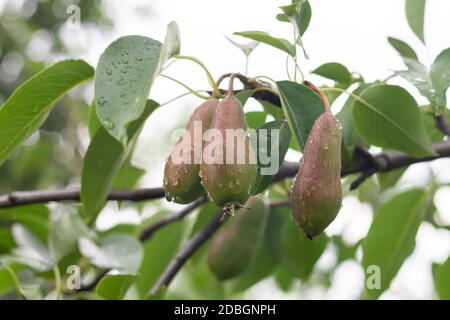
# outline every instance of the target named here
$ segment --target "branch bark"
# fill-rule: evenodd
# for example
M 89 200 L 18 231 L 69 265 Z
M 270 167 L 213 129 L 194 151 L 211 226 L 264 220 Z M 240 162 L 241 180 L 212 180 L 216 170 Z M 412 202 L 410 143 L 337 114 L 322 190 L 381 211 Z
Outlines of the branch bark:
M 222 209 L 197 233 L 189 240 L 186 244 L 177 254 L 163 273 L 150 291 L 148 295 L 153 295 L 157 293 L 162 287 L 167 287 L 181 268 L 186 262 L 192 254 L 216 232 L 220 227 L 223 223 L 227 215 L 224 211 L 224 209 Z
M 30 204 L 66 201 L 80 201 L 80 188 L 68 188 L 68 189 L 41 191 L 16 191 L 0 196 L 0 208 L 6 208 Z M 164 190 L 161 188 L 140 188 L 142 189 L 118 190 L 114 190 L 108 195 L 108 200 L 135 201 L 141 201 L 161 198 L 164 197 Z

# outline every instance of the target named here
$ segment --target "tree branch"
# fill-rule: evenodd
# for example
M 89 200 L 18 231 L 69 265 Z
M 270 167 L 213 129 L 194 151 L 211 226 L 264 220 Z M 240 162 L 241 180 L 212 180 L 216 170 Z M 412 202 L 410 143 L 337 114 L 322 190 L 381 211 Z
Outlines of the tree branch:
M 181 268 L 193 253 L 215 233 L 223 223 L 228 215 L 224 211 L 224 209 L 222 209 L 197 233 L 190 239 L 182 249 L 178 252 L 169 265 L 165 270 L 151 290 L 150 289 L 149 295 L 153 295 L 157 293 L 162 287 L 167 287 Z
M 16 207 L 22 205 L 41 203 L 67 201 L 80 201 L 80 188 L 69 188 L 67 189 L 45 191 L 16 191 L 0 196 L 0 208 Z M 164 197 L 164 190 L 161 188 L 141 188 L 143 189 L 123 190 L 114 190 L 108 195 L 108 200 L 137 201 L 141 201 L 161 198 Z
M 154 233 L 154 232 L 158 230 L 166 225 L 178 220 L 182 220 L 186 216 L 194 210 L 203 204 L 207 202 L 207 196 L 202 196 L 202 197 L 193 202 L 178 212 L 176 212 L 167 215 L 163 218 L 146 228 L 141 234 L 139 238 L 141 242 L 148 240 Z
M 440 130 L 448 137 L 450 137 L 450 125 L 447 120 L 445 116 L 446 115 L 440 115 L 435 117 L 436 125 L 436 127 Z

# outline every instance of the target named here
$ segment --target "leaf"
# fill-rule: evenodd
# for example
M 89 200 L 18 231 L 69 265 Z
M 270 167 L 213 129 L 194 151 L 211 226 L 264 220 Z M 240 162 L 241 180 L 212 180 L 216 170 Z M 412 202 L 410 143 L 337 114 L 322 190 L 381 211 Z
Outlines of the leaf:
M 245 32 L 235 32 L 234 34 L 260 42 L 269 45 L 285 52 L 294 57 L 296 53 L 296 50 L 294 45 L 285 39 L 277 38 L 270 36 L 268 33 L 259 31 L 247 31 Z
M 189 238 L 191 238 L 202 228 L 210 221 L 211 221 L 220 209 L 214 202 L 209 202 L 203 206 L 198 213 L 196 220 L 194 224 L 190 233 Z M 207 243 L 211 240 L 208 240 L 191 256 L 190 261 L 196 266 L 204 257 L 204 255 L 207 250 L 209 244 Z
M 141 177 L 145 174 L 145 170 L 135 167 L 131 164 L 128 159 L 122 166 L 118 172 L 113 184 L 113 188 L 118 189 L 130 189 L 135 187 Z
M 21 263 L 26 265 L 36 270 L 41 271 L 46 271 L 51 269 L 53 261 L 44 243 L 40 240 L 26 228 L 20 224 L 14 224 L 12 227 L 12 232 L 14 239 L 18 246 L 18 247 L 13 249 L 11 257 L 12 261 Z
M 245 115 L 247 123 L 249 129 L 256 129 L 263 125 L 265 123 L 266 117 L 267 116 L 265 112 L 259 111 L 251 111 L 253 112 L 249 112 L 245 113 Z
M 7 228 L 1 229 L 0 230 L 0 255 L 7 253 L 13 248 L 16 246 L 15 242 L 13 238 L 11 230 Z
M 136 277 L 135 275 L 125 274 L 120 274 L 114 275 L 108 274 L 103 277 L 100 281 L 96 287 L 96 294 L 105 299 L 110 300 L 122 300 L 128 290 L 133 283 Z
M 178 26 L 172 21 L 168 27 L 164 45 L 157 41 L 150 38 L 139 36 L 128 36 L 120 38 L 109 45 L 101 56 L 97 67 L 95 83 L 95 96 L 98 117 L 104 128 L 118 141 L 125 146 L 130 140 L 128 128 L 133 122 L 141 117 L 146 108 L 146 103 L 153 81 L 161 70 L 165 62 L 173 55 L 179 53 L 180 48 Z
M 280 95 L 283 110 L 289 125 L 299 144 L 302 150 L 306 142 L 310 131 L 315 121 L 325 110 L 323 103 L 319 96 L 309 88 L 301 84 L 289 81 L 279 81 L 277 84 Z
M 172 57 L 176 55 L 180 54 L 181 45 L 180 41 L 180 37 L 179 28 L 176 22 L 174 20 L 168 24 L 164 43 L 163 43 L 160 54 L 158 64 L 158 73 L 160 73 L 165 63 Z
M 425 44 L 424 33 L 424 22 L 425 12 L 426 0 L 406 0 L 405 6 L 406 16 L 410 27 L 419 39 Z
M 125 233 L 117 233 L 106 236 L 100 240 L 98 245 L 90 239 L 86 237 L 81 237 L 78 244 L 81 253 L 95 265 L 102 268 L 108 268 L 117 269 L 119 272 L 127 274 L 135 274 L 139 269 L 143 256 L 143 249 L 141 243 L 134 237 Z
M 271 255 L 265 242 L 261 242 L 255 257 L 253 261 L 246 271 L 237 278 L 230 283 L 231 291 L 234 293 L 238 292 L 242 292 L 246 290 L 265 278 L 270 276 L 276 267 L 276 263 L 274 259 Z
M 433 106 L 437 115 L 442 114 L 445 110 L 447 102 L 446 99 L 446 92 L 450 84 L 450 48 L 445 50 L 437 57 L 430 70 L 427 69 L 424 65 L 417 61 L 406 58 L 404 60 L 407 70 L 397 71 L 397 74 L 403 77 L 415 86 L 423 96 L 427 98 Z
M 88 129 L 90 138 L 92 139 L 97 131 L 101 126 L 101 124 L 98 118 L 96 108 L 95 102 L 93 102 L 91 106 L 90 108 L 89 106 L 88 119 Z
M 20 222 L 24 226 L 42 242 L 46 243 L 48 238 L 48 234 L 50 229 L 49 214 L 49 210 L 47 206 L 42 204 L 32 204 L 34 205 L 29 205 L 10 208 L 0 209 L 0 218 L 5 218 L 14 222 Z
M 242 106 L 246 106 L 245 105 L 248 100 L 252 95 L 254 92 L 254 90 L 244 90 L 239 92 L 234 96 L 241 102 Z
M 77 246 L 78 239 L 82 236 L 88 235 L 89 231 L 79 214 L 75 213 L 62 213 L 56 220 L 52 222 L 52 226 L 49 235 L 49 239 L 48 241 L 50 253 L 54 262 L 58 262 L 64 257 L 73 251 Z
M 140 296 L 145 297 L 177 252 L 183 239 L 187 224 L 185 220 L 179 222 L 173 223 L 154 234 L 151 239 L 144 244 L 144 257 L 136 283 Z
M 314 266 L 324 251 L 328 241 L 327 237 L 324 233 L 312 240 L 307 239 L 296 225 L 292 221 L 288 221 L 285 224 L 282 235 L 282 249 L 281 264 L 291 275 L 304 281 L 308 279 L 313 270 Z
M 390 44 L 402 57 L 414 60 L 418 60 L 418 57 L 415 51 L 405 42 L 399 39 L 391 37 L 390 38 L 389 36 L 388 41 Z
M 277 20 L 284 22 L 288 22 L 292 23 L 301 36 L 305 33 L 309 25 L 311 18 L 312 14 L 312 10 L 309 1 L 302 0 L 301 8 L 299 12 L 297 12 L 296 8 L 298 4 L 293 1 L 293 4 L 286 6 L 280 7 L 284 13 L 281 13 L 276 16 Z
M 96 133 L 89 146 L 84 159 L 81 186 L 81 199 L 85 209 L 85 213 L 89 221 L 93 221 L 106 202 L 107 196 L 111 189 L 118 172 L 132 150 L 133 144 L 128 145 L 126 149 L 119 143 L 102 127 Z M 147 118 L 158 106 L 156 102 L 149 100 L 143 114 L 128 127 L 128 140 L 131 141 L 135 139 Z
M 450 256 L 443 264 L 439 264 L 433 263 L 432 268 L 432 272 L 436 291 L 438 294 L 440 299 L 446 300 L 450 300 L 450 285 L 449 287 L 450 279 Z
M 0 109 L 0 165 L 4 162 L 11 153 L 18 147 L 36 130 L 42 125 L 55 101 L 75 86 L 93 77 L 94 71 L 92 67 L 82 60 L 66 60 L 57 63 L 40 72 L 28 80 L 16 89 Z
M 441 114 L 444 112 L 447 105 L 446 96 L 446 92 L 450 85 L 450 47 L 441 53 L 436 59 L 434 63 L 432 64 L 429 75 L 431 79 L 434 89 L 431 93 L 432 99 L 431 101 L 436 108 L 437 114 Z
M 406 170 L 405 168 L 401 168 L 399 169 L 394 170 L 387 172 L 379 173 L 377 174 L 379 183 L 381 190 L 385 190 L 391 187 L 394 187 L 403 174 Z
M 339 83 L 351 83 L 352 79 L 352 76 L 348 69 L 343 65 L 339 63 L 333 62 L 329 63 L 327 63 L 322 65 L 315 69 L 312 73 L 316 74 Z
M 258 156 L 258 175 L 252 190 L 252 194 L 257 194 L 264 191 L 271 183 L 278 172 L 288 150 L 291 138 L 291 132 L 286 122 L 277 120 L 262 125 L 256 132 L 257 136 Z
M 341 110 L 337 113 L 336 117 L 340 123 L 342 127 L 342 141 L 343 147 L 342 151 L 345 152 L 348 159 L 351 159 L 354 153 L 354 151 L 360 139 L 358 132 L 354 126 L 353 117 L 353 109 L 356 101 L 353 97 L 349 97 L 343 106 Z M 368 84 L 362 84 L 355 89 L 352 93 L 356 95 L 360 95 L 368 86 Z
M 378 85 L 367 88 L 361 95 L 361 99 L 356 102 L 353 108 L 353 117 L 356 127 L 363 138 L 369 143 L 380 147 L 397 149 L 407 153 L 415 157 L 425 157 L 435 155 L 431 142 L 426 134 L 424 125 L 421 119 L 420 111 L 414 98 L 404 89 L 398 86 L 390 85 Z
M 375 266 L 379 268 L 381 277 L 380 282 L 380 287 L 371 289 L 366 287 L 366 292 L 370 298 L 377 298 L 386 290 L 408 256 L 413 252 L 415 245 L 415 238 L 419 227 L 424 218 L 425 208 L 429 197 L 428 193 L 420 189 L 413 189 L 397 195 L 380 207 L 376 213 L 368 234 L 363 241 L 363 249 L 364 253 L 362 263 L 365 270 L 371 266 Z M 372 275 L 366 272 L 366 281 Z

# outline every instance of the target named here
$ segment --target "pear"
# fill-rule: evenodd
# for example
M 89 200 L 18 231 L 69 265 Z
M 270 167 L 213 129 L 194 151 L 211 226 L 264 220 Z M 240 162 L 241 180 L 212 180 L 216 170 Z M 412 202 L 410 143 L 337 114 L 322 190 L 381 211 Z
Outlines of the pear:
M 296 224 L 300 226 L 309 238 L 319 235 L 336 217 L 341 207 L 342 201 L 342 189 L 340 177 L 341 169 L 341 146 L 342 134 L 340 125 L 328 108 L 315 122 L 311 131 L 304 149 L 303 155 L 298 173 L 295 180 L 291 194 L 291 208 Z
M 269 212 L 267 205 L 260 197 L 251 197 L 244 206 L 247 208 L 242 208 L 236 211 L 234 216 L 229 218 L 225 226 L 216 233 L 211 240 L 207 254 L 207 262 L 212 273 L 220 280 L 227 280 L 238 276 L 244 272 L 250 265 L 257 253 L 258 248 L 263 238 L 267 223 Z
M 202 184 L 210 200 L 221 206 L 234 203 L 241 204 L 245 203 L 249 196 L 256 179 L 257 173 L 256 155 L 247 133 L 247 125 L 241 102 L 232 94 L 226 97 L 217 105 L 209 133 L 205 133 L 205 141 L 203 153 L 203 160 L 201 164 L 199 173 L 201 178 Z
M 217 99 L 211 98 L 196 108 L 191 116 L 187 125 L 187 130 L 181 138 L 168 158 L 165 165 L 163 186 L 165 191 L 166 197 L 169 201 L 174 201 L 181 204 L 189 203 L 195 200 L 205 193 L 199 176 L 199 172 L 203 142 L 203 133 L 210 127 L 215 109 L 218 103 Z M 197 130 L 196 135 L 194 134 L 195 128 L 198 128 L 201 123 L 201 130 Z

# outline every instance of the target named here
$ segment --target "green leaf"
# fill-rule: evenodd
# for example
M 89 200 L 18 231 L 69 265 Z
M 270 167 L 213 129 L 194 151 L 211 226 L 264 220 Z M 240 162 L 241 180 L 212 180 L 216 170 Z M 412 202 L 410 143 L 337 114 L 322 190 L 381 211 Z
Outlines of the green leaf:
M 259 111 L 251 111 L 253 112 L 249 112 L 245 113 L 246 120 L 247 122 L 248 128 L 252 129 L 256 129 L 263 125 L 265 122 L 267 114 L 265 112 Z
M 407 20 L 410 27 L 419 39 L 425 44 L 424 33 L 424 24 L 425 12 L 426 0 L 406 0 L 405 8 Z
M 246 106 L 245 105 L 248 100 L 252 95 L 254 92 L 254 90 L 244 90 L 239 92 L 234 96 L 241 102 L 242 106 Z
M 352 76 L 348 69 L 343 65 L 339 63 L 333 62 L 329 63 L 327 63 L 322 65 L 315 69 L 312 73 L 316 74 L 339 83 L 351 83 L 352 79 Z
M 403 174 L 406 170 L 405 168 L 401 168 L 399 169 L 394 170 L 387 172 L 379 173 L 377 174 L 379 183 L 381 190 L 385 190 L 391 187 L 394 187 Z
M 103 126 L 114 138 L 125 146 L 129 141 L 128 128 L 133 122 L 141 117 L 146 108 L 146 102 L 153 82 L 167 60 L 180 51 L 180 38 L 177 24 L 172 21 L 168 26 L 164 45 L 157 41 L 150 38 L 139 36 L 129 36 L 120 38 L 112 43 L 101 56 L 97 67 L 95 83 L 95 93 L 98 117 Z
M 158 73 L 160 73 L 165 63 L 172 57 L 176 55 L 180 54 L 181 45 L 180 41 L 180 37 L 179 28 L 176 22 L 173 21 L 168 24 L 165 39 L 161 49 L 161 53 L 159 57 L 158 66 Z
M 390 44 L 402 57 L 415 60 L 418 60 L 418 57 L 415 51 L 405 42 L 399 39 L 391 37 L 390 38 L 389 36 L 388 41 Z
M 50 253 L 54 261 L 57 262 L 77 248 L 78 239 L 82 236 L 88 235 L 89 231 L 79 214 L 75 213 L 62 213 L 56 220 L 52 221 L 52 226 L 49 235 L 49 239 L 48 241 Z
M 353 118 L 353 109 L 356 101 L 353 97 L 349 97 L 343 106 L 341 110 L 337 113 L 336 117 L 339 121 L 342 127 L 342 143 L 344 147 L 342 151 L 345 152 L 348 159 L 352 158 L 355 149 L 360 139 L 359 135 L 354 125 Z M 369 86 L 366 84 L 362 84 L 354 90 L 353 94 L 359 95 Z
M 48 238 L 48 234 L 50 229 L 49 215 L 49 211 L 46 205 L 40 204 L 35 204 L 33 205 L 29 205 L 10 208 L 0 209 L 0 218 L 4 218 L 10 220 L 14 222 L 19 222 L 32 232 L 41 242 L 46 243 Z
M 252 194 L 257 194 L 265 190 L 273 180 L 279 169 L 289 148 L 291 137 L 291 132 L 286 122 L 278 120 L 263 124 L 256 132 L 257 136 L 258 155 L 258 176 L 252 190 Z
M 401 76 L 414 85 L 424 97 L 428 99 L 435 109 L 436 114 L 440 114 L 445 110 L 446 104 L 446 91 L 450 83 L 450 80 L 448 74 L 448 63 L 450 50 L 443 52 L 436 60 L 432 66 L 433 72 L 429 71 L 423 64 L 418 61 L 405 58 L 404 62 L 408 69 L 407 70 L 397 71 L 397 74 Z
M 310 131 L 316 120 L 325 110 L 323 103 L 319 96 L 309 88 L 301 84 L 289 81 L 279 81 L 277 84 L 282 104 L 283 111 L 288 121 L 288 123 L 302 150 L 309 135 Z
M 302 0 L 302 3 L 300 7 L 300 11 L 297 10 L 298 2 L 294 2 L 290 5 L 279 7 L 285 13 L 281 13 L 276 16 L 277 20 L 284 22 L 288 22 L 294 25 L 294 26 L 301 37 L 305 33 L 309 25 L 311 18 L 312 14 L 312 10 L 309 1 Z
M 143 249 L 141 243 L 134 237 L 125 233 L 115 233 L 100 239 L 99 244 L 97 244 L 87 237 L 80 238 L 79 243 L 79 247 L 80 251 L 85 257 L 89 259 L 92 264 L 102 268 L 108 268 L 117 269 L 119 272 L 127 274 L 135 274 L 139 269 L 143 255 Z
M 159 277 L 168 265 L 178 250 L 184 237 L 185 231 L 187 226 L 186 221 L 181 221 L 179 222 L 173 223 L 155 233 L 150 240 L 144 244 L 144 257 L 136 283 L 140 296 L 145 297 L 156 282 Z
M 432 64 L 429 75 L 434 88 L 434 91 L 431 92 L 431 103 L 436 107 L 437 114 L 441 114 L 444 112 L 447 105 L 446 96 L 446 92 L 450 85 L 450 47 L 441 53 L 436 59 L 434 63 Z
M 13 248 L 16 246 L 15 242 L 13 238 L 11 230 L 8 228 L 0 229 L 0 255 L 7 253 Z
M 441 299 L 446 300 L 450 300 L 450 256 L 443 264 L 439 264 L 433 263 L 432 268 L 432 272 L 436 291 Z
M 145 174 L 145 170 L 135 167 L 131 164 L 129 160 L 123 164 L 118 173 L 113 184 L 113 188 L 118 189 L 130 189 L 135 187 L 140 178 Z
M 424 218 L 425 208 L 429 197 L 428 193 L 420 189 L 413 189 L 397 195 L 379 208 L 375 215 L 371 226 L 367 236 L 363 242 L 363 249 L 364 253 L 362 264 L 366 271 L 371 266 L 376 266 L 380 270 L 379 288 L 376 288 L 377 282 L 371 282 L 371 276 L 376 276 L 366 272 L 366 284 L 372 284 L 375 288 L 370 288 L 366 286 L 366 293 L 371 298 L 377 298 L 386 290 L 408 256 L 413 252 L 415 245 L 415 238 L 419 227 Z
M 84 159 L 81 186 L 81 198 L 85 209 L 85 213 L 89 221 L 93 221 L 106 202 L 107 196 L 111 189 L 118 172 L 133 149 L 133 143 L 129 144 L 126 149 L 116 140 L 101 126 L 96 133 L 89 146 Z M 158 106 L 156 102 L 149 100 L 143 114 L 128 127 L 128 140 L 131 141 L 135 139 L 140 131 L 145 121 L 148 117 Z
M 189 238 L 191 238 L 202 228 L 210 221 L 211 221 L 220 209 L 214 202 L 209 202 L 203 206 L 198 213 L 196 220 L 194 224 L 190 233 Z M 203 259 L 208 247 L 209 240 L 193 254 L 190 260 L 195 266 Z
M 75 86 L 93 77 L 94 71 L 92 67 L 82 60 L 68 60 L 59 62 L 35 75 L 17 88 L 0 109 L 0 165 L 4 162 L 11 153 L 18 147 L 36 130 L 42 125 L 55 101 Z
M 301 231 L 292 221 L 288 221 L 285 225 L 282 235 L 282 249 L 281 264 L 291 275 L 304 281 L 308 279 L 313 270 L 314 266 L 324 251 L 328 241 L 328 239 L 324 233 L 312 240 L 307 239 L 305 235 Z
M 253 286 L 255 284 L 264 279 L 272 274 L 276 267 L 276 262 L 271 255 L 265 242 L 261 242 L 255 257 L 253 261 L 246 271 L 237 278 L 230 283 L 231 291 L 234 293 L 238 292 L 242 292 Z
M 91 139 L 95 136 L 95 134 L 101 126 L 101 124 L 98 118 L 96 108 L 95 102 L 94 101 L 89 109 L 88 116 L 88 127 L 89 135 Z
M 356 127 L 363 138 L 369 143 L 380 147 L 397 149 L 407 153 L 415 157 L 425 157 L 435 155 L 431 142 L 426 134 L 424 125 L 422 121 L 419 109 L 415 100 L 406 90 L 398 86 L 388 85 L 378 85 L 367 88 L 361 95 L 361 100 L 358 99 L 353 108 L 353 117 Z
M 295 278 L 283 268 L 279 267 L 276 271 L 274 276 L 277 286 L 284 292 L 288 292 L 290 291 L 295 280 Z
M 260 42 L 269 45 L 285 52 L 294 57 L 296 53 L 296 50 L 294 45 L 285 39 L 277 38 L 270 36 L 268 33 L 259 31 L 247 31 L 245 32 L 235 32 L 234 34 Z
M 109 275 L 104 276 L 101 280 L 96 287 L 96 294 L 105 299 L 110 300 L 122 300 L 128 290 L 133 283 L 136 277 L 135 275 L 125 274 L 111 275 L 107 274 Z

